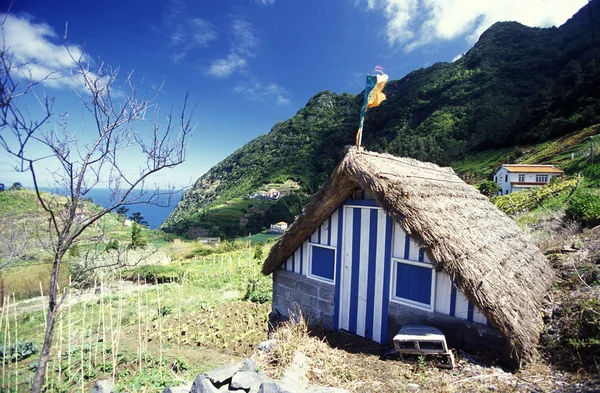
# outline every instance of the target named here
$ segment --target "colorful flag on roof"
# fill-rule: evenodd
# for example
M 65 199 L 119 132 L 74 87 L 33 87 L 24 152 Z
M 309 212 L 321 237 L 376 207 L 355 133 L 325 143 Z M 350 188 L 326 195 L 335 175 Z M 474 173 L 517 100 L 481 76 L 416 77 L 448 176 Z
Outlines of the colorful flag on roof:
M 387 98 L 383 92 L 383 89 L 389 78 L 389 76 L 383 72 L 382 68 L 376 65 L 375 70 L 379 74 L 375 75 L 367 75 L 365 93 L 360 115 L 360 124 L 356 139 L 356 144 L 357 148 L 360 147 L 362 140 L 362 132 L 365 114 L 369 108 L 378 106 Z

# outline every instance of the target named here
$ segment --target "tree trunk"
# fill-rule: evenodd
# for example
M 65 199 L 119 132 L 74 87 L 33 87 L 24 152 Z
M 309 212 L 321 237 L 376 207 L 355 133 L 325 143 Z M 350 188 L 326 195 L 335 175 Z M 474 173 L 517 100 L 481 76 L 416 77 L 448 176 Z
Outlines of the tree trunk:
M 40 393 L 43 386 L 44 377 L 46 373 L 46 367 L 50 359 L 50 352 L 52 347 L 54 326 L 56 313 L 58 310 L 58 305 L 57 301 L 58 295 L 58 286 L 59 270 L 63 253 L 59 248 L 56 253 L 50 284 L 49 297 L 49 303 L 46 327 L 43 345 L 34 378 L 31 393 Z

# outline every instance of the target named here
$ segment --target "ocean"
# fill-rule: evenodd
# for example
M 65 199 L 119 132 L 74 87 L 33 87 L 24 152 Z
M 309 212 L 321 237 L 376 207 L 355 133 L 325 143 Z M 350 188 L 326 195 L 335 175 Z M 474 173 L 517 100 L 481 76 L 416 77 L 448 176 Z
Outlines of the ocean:
M 166 220 L 171 212 L 181 199 L 184 191 L 181 191 L 172 196 L 169 207 L 162 207 L 146 204 L 140 204 L 127 206 L 129 209 L 126 216 L 130 216 L 135 212 L 140 212 L 141 214 L 148 223 L 151 229 L 156 229 Z M 105 207 L 108 205 L 110 197 L 110 190 L 108 189 L 95 188 L 89 191 L 87 195 L 88 198 L 92 198 L 94 203 Z M 61 193 L 59 190 L 47 188 L 43 188 L 43 191 L 46 191 L 56 193 Z

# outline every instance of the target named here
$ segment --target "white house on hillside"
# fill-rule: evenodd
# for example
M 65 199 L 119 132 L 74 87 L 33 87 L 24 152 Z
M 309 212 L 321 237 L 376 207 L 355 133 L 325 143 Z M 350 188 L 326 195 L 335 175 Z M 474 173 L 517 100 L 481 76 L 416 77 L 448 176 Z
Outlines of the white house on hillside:
M 494 174 L 494 180 L 500 187 L 499 195 L 504 195 L 529 188 L 540 187 L 548 183 L 554 177 L 562 177 L 563 171 L 552 165 L 529 165 L 503 164 L 501 168 Z
M 269 232 L 275 234 L 282 234 L 287 230 L 288 224 L 285 222 L 279 222 L 275 224 L 271 224 Z

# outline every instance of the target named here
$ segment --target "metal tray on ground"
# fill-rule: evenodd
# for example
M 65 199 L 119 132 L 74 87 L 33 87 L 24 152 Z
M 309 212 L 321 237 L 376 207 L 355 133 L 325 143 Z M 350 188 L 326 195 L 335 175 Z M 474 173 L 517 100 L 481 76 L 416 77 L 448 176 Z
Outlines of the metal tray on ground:
M 421 325 L 404 325 L 393 339 L 395 350 L 399 353 L 401 360 L 410 360 L 410 357 L 421 356 L 432 359 L 434 363 L 437 367 L 450 369 L 455 366 L 453 354 L 448 348 L 444 334 L 438 329 L 431 326 Z

